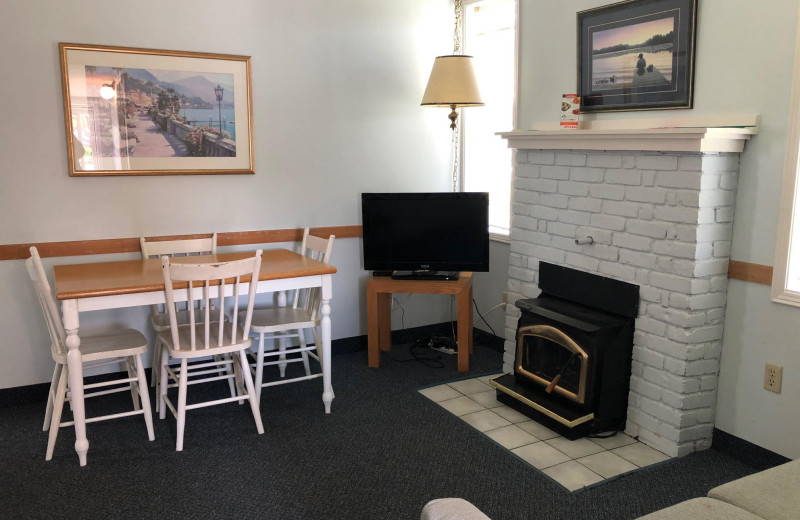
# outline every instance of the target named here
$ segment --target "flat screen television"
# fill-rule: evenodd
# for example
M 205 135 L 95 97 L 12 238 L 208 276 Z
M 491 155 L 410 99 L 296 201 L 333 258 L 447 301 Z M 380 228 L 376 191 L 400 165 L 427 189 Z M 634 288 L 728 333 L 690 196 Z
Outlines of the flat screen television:
M 362 193 L 362 219 L 364 268 L 380 274 L 392 274 L 395 278 L 438 279 L 455 279 L 459 271 L 489 271 L 489 225 L 488 218 L 489 194 L 482 192 L 446 193 Z

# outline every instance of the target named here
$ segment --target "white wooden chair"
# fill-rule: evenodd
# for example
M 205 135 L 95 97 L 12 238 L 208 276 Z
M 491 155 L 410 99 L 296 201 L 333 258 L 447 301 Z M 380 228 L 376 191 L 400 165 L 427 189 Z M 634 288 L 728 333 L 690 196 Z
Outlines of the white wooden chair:
M 131 390 L 134 406 L 132 411 L 87 418 L 87 423 L 136 415 L 144 415 L 149 441 L 154 440 L 154 434 L 148 389 L 141 356 L 147 352 L 147 339 L 138 331 L 128 329 L 92 336 L 81 334 L 80 352 L 85 369 L 108 365 L 125 363 L 128 377 L 84 385 L 84 398 Z M 51 460 L 60 427 L 72 426 L 74 421 L 61 421 L 64 402 L 69 400 L 66 335 L 56 302 L 36 248 L 30 247 L 31 256 L 25 263 L 42 308 L 51 340 L 51 353 L 56 364 L 48 396 L 43 431 L 50 430 L 45 460 Z
M 264 431 L 253 383 L 247 361 L 246 352 L 252 342 L 249 334 L 262 253 L 259 249 L 253 257 L 235 261 L 205 264 L 189 264 L 171 263 L 168 256 L 161 257 L 165 287 L 165 298 L 170 325 L 169 329 L 159 333 L 157 341 L 162 343 L 158 392 L 161 400 L 160 417 L 165 418 L 166 406 L 170 409 L 177 420 L 176 451 L 182 451 L 186 410 L 248 399 L 259 435 Z M 190 405 L 186 405 L 188 385 L 215 381 L 224 379 L 236 380 L 237 395 Z M 189 324 L 178 324 L 174 282 L 188 282 L 188 306 Z M 242 319 L 239 323 L 239 298 L 243 284 L 242 277 L 250 277 L 246 310 L 241 313 Z M 177 407 L 168 399 L 167 389 L 178 386 Z M 233 309 L 232 321 L 225 321 L 224 314 L 226 299 Z M 214 286 L 219 291 L 216 300 L 216 311 L 212 311 L 211 296 Z M 169 365 L 169 358 L 180 359 L 180 371 Z M 188 360 L 209 357 L 208 361 L 189 365 Z
M 319 287 L 295 291 L 291 307 L 278 307 L 258 309 L 253 312 L 251 330 L 258 335 L 258 342 L 255 354 L 255 362 L 250 364 L 254 370 L 256 393 L 259 404 L 262 387 L 278 385 L 316 378 L 322 376 L 321 367 L 322 347 L 319 333 L 320 317 L 319 312 L 321 291 Z M 329 263 L 335 238 L 334 234 L 325 239 L 309 235 L 309 229 L 305 227 L 301 247 L 301 253 L 315 260 Z M 292 362 L 303 362 L 306 375 L 285 379 L 286 366 Z M 264 367 L 278 365 L 281 379 L 264 382 Z M 320 365 L 319 372 L 312 373 L 308 357 L 314 358 Z M 273 345 L 266 351 L 265 340 L 278 340 L 278 349 Z M 305 333 L 308 329 L 312 332 L 313 344 L 308 345 Z M 291 344 L 287 346 L 287 340 L 297 339 L 297 345 Z
M 177 257 L 207 254 L 216 254 L 217 242 L 217 234 L 215 233 L 211 236 L 206 238 L 192 239 L 182 239 L 162 241 L 147 241 L 145 237 L 140 237 L 140 246 L 143 259 L 159 258 L 162 256 Z M 157 334 L 169 329 L 169 318 L 165 306 L 156 304 L 151 306 L 151 323 Z M 160 342 L 156 342 L 151 363 L 153 368 L 151 376 L 151 386 L 156 386 L 160 372 L 157 368 L 161 356 L 160 347 Z M 187 324 L 189 315 L 185 306 L 177 314 L 179 324 Z M 159 401 L 156 400 L 156 411 L 159 411 Z M 230 389 L 233 393 L 233 385 Z

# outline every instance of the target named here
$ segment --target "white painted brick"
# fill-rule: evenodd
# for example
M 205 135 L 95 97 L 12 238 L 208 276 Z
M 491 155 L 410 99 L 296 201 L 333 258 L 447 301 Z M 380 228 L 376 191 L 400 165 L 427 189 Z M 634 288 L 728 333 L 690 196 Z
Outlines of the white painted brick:
M 595 227 L 606 229 L 613 231 L 623 231 L 626 226 L 626 219 L 622 217 L 600 214 L 591 214 L 591 219 L 585 224 L 590 224 Z
M 625 188 L 622 186 L 614 186 L 602 184 L 590 185 L 590 196 L 602 199 L 623 200 L 625 195 Z
M 668 329 L 668 336 L 671 340 L 682 343 L 699 343 L 717 340 L 722 338 L 723 330 L 723 326 L 711 326 L 686 329 L 677 327 L 670 326 Z
M 575 244 L 574 237 L 572 238 L 554 235 L 551 238 L 551 246 L 562 250 L 566 252 L 575 252 L 580 253 L 582 250 L 582 246 Z
M 513 266 L 509 266 L 509 276 L 516 279 L 527 282 L 532 282 L 534 279 L 534 272 L 531 270 Z
M 604 173 L 604 169 L 600 168 L 591 168 L 587 167 L 583 168 L 579 167 L 570 167 L 570 179 L 574 181 L 594 183 L 598 183 L 603 181 Z
M 678 157 L 673 155 L 641 155 L 636 158 L 636 167 L 640 169 L 665 170 L 676 170 L 678 163 Z
M 548 193 L 557 193 L 558 184 L 556 180 L 549 179 L 523 178 L 519 178 L 515 180 L 514 186 L 518 189 Z
M 622 163 L 621 167 L 624 168 L 632 168 L 636 167 L 636 156 L 627 154 L 622 156 Z
M 631 377 L 630 386 L 631 391 L 633 391 L 652 400 L 657 401 L 661 399 L 662 388 L 647 381 L 639 377 L 633 376 L 635 377 Z M 641 355 L 634 351 L 634 359 Z M 663 365 L 663 356 L 660 361 Z
M 659 419 L 669 424 L 678 426 L 680 422 L 681 412 L 664 404 L 647 398 L 642 399 L 641 407 L 642 411 Z
M 583 253 L 598 259 L 614 262 L 617 262 L 619 257 L 619 248 L 602 244 L 594 244 L 582 246 L 581 245 Z
M 512 240 L 510 247 L 511 252 L 526 256 L 532 256 L 536 254 L 537 249 L 537 245 L 527 242 L 521 242 Z
M 691 189 L 699 190 L 701 186 L 701 174 L 698 172 L 674 171 L 661 171 L 656 174 L 656 185 L 659 186 L 668 188 Z
M 521 289 L 521 294 L 526 298 L 534 298 L 538 296 L 541 292 L 536 284 L 522 284 Z
M 565 180 L 569 179 L 569 168 L 565 166 L 541 166 L 541 177 L 545 179 Z
M 519 178 L 540 178 L 540 166 L 532 164 L 524 164 L 518 164 L 515 169 L 515 176 Z
M 514 190 L 514 201 L 523 204 L 535 205 L 538 204 L 540 194 L 537 192 L 522 190 Z
M 587 162 L 587 156 L 583 154 L 571 153 L 556 153 L 556 165 L 577 166 L 585 166 Z
M 645 301 L 658 303 L 661 302 L 661 296 L 662 292 L 658 289 L 649 287 L 640 287 L 640 298 Z M 624 252 L 625 251 L 620 251 L 620 258 Z
M 727 298 L 727 293 L 710 293 L 708 294 L 691 296 L 689 299 L 689 308 L 692 310 L 696 310 L 709 309 L 717 307 L 722 307 L 726 304 Z
M 584 198 L 571 198 L 568 205 L 569 209 L 581 211 L 594 212 L 596 213 L 602 211 L 602 201 L 597 199 L 588 197 Z
M 721 190 L 706 190 L 700 193 L 699 200 L 699 204 L 701 207 L 714 206 L 727 206 L 735 204 L 736 196 L 734 191 L 725 190 L 719 189 Z
M 540 220 L 538 227 L 538 231 L 542 232 L 542 233 L 546 232 L 547 226 L 546 227 L 547 222 L 544 220 Z
M 653 252 L 657 254 L 680 258 L 695 259 L 697 252 L 698 246 L 695 244 L 673 241 L 655 241 L 653 245 Z
M 708 173 L 701 176 L 701 183 L 700 190 L 715 189 L 719 189 L 721 176 L 715 173 Z
M 612 200 L 605 200 L 603 203 L 603 213 L 607 214 L 616 215 L 634 218 L 638 217 L 639 206 L 638 203 Z
M 599 272 L 604 275 L 625 281 L 631 282 L 635 280 L 636 276 L 636 269 L 629 266 L 624 265 L 617 262 L 601 261 L 599 267 Z
M 617 184 L 635 186 L 640 186 L 642 182 L 642 176 L 639 170 L 619 169 L 608 169 L 605 173 L 604 178 L 605 182 L 611 184 Z
M 685 171 L 701 171 L 702 167 L 702 160 L 701 156 L 697 155 L 698 156 L 682 156 L 678 158 L 678 164 L 677 169 Z
M 625 249 L 629 249 L 642 252 L 650 252 L 653 247 L 653 240 L 647 237 L 632 235 L 621 233 L 614 233 L 612 241 L 612 245 Z
M 715 222 L 733 222 L 734 216 L 734 206 L 730 206 L 726 207 L 721 207 L 715 208 Z
M 589 184 L 581 182 L 573 181 L 562 181 L 558 183 L 558 193 L 566 195 L 574 196 L 583 197 L 587 196 L 589 192 Z
M 663 188 L 651 187 L 645 187 L 631 186 L 626 189 L 626 200 L 637 202 L 644 202 L 658 204 L 663 204 L 666 199 L 667 190 Z
M 716 258 L 722 258 L 729 259 L 731 254 L 731 241 L 718 241 L 713 244 L 713 256 Z
M 699 390 L 699 382 L 695 379 L 685 377 L 671 373 L 662 369 L 658 369 L 651 367 L 644 366 L 643 371 L 643 378 L 664 388 L 678 392 L 689 393 L 695 392 Z M 665 357 L 665 363 L 671 358 Z
M 666 238 L 668 230 L 673 226 L 667 223 L 636 220 L 628 220 L 625 229 L 630 233 L 657 239 L 662 239 Z
M 547 262 L 560 264 L 564 262 L 565 257 L 566 253 L 562 250 L 550 247 L 540 246 L 536 248 L 536 253 L 538 260 L 533 260 L 538 264 L 539 259 Z
M 554 221 L 558 219 L 557 218 L 558 213 L 556 209 L 539 205 L 530 208 L 529 214 L 533 217 L 544 220 Z
M 659 420 L 651 415 L 649 415 L 639 409 L 628 407 L 627 417 L 628 421 L 635 423 L 640 427 L 639 436 L 641 437 L 641 432 L 652 429 L 657 429 L 659 422 Z
M 591 226 L 587 227 L 579 226 L 576 232 L 579 237 L 591 236 L 593 239 L 595 244 L 611 244 L 612 240 L 612 232 L 607 230 Z
M 542 194 L 540 198 L 540 204 L 545 206 L 558 208 L 561 209 L 566 209 L 568 205 L 569 198 L 565 195 L 557 194 Z
M 658 257 L 657 264 L 657 270 L 660 272 L 667 273 L 680 274 L 675 272 L 674 263 L 675 259 L 668 257 Z
M 636 319 L 636 327 L 637 329 L 647 333 L 662 337 L 665 335 L 667 328 L 667 324 L 649 317 L 640 317 Z
M 734 190 L 737 188 L 738 180 L 738 173 L 726 173 L 721 176 L 720 181 L 720 188 L 727 190 Z
M 706 279 L 691 279 L 691 286 L 690 293 L 694 295 L 699 294 L 703 294 L 709 292 L 710 288 L 710 281 Z
M 642 171 L 642 180 L 641 185 L 647 187 L 653 187 L 655 184 L 655 179 L 656 171 Z
M 622 156 L 608 153 L 601 154 L 591 154 L 587 155 L 586 165 L 591 167 L 610 168 L 620 168 L 622 165 Z
M 569 265 L 583 270 L 592 271 L 597 271 L 599 263 L 598 259 L 587 257 L 587 256 L 575 253 L 567 253 L 566 255 L 565 262 Z
M 573 238 L 573 240 L 576 236 L 577 226 L 571 224 L 567 224 L 559 222 L 549 222 L 547 227 L 548 233 L 561 236 Z
M 624 249 L 619 251 L 619 261 L 625 264 L 633 265 L 639 267 L 652 269 L 656 267 L 657 256 L 653 254 L 644 252 L 625 250 Z
M 675 192 L 676 198 L 676 204 L 679 206 L 685 206 L 689 207 L 698 208 L 699 206 L 700 193 L 695 191 L 682 190 Z
M 555 155 L 553 152 L 531 151 L 527 151 L 527 161 L 532 164 L 543 165 L 553 165 L 555 162 Z
M 716 390 L 718 386 L 718 379 L 719 379 L 717 375 L 705 375 L 700 377 L 700 387 L 701 391 Z
M 654 217 L 657 219 L 670 222 L 683 223 L 697 223 L 698 217 L 698 213 L 696 209 L 685 207 L 661 206 L 656 206 L 654 209 Z
M 512 211 L 512 215 L 520 215 L 527 216 L 529 209 L 529 205 L 520 203 L 513 203 L 511 207 Z
M 739 154 L 730 154 L 710 155 L 710 154 L 703 157 L 703 171 L 709 172 L 738 171 L 739 169 Z
M 712 224 L 716 222 L 716 208 L 700 208 L 697 213 L 697 224 Z
M 536 230 L 538 225 L 538 220 L 529 216 L 523 215 L 514 215 L 512 219 L 512 224 L 513 228 L 518 228 L 526 230 Z M 513 234 L 514 229 L 512 229 Z
M 671 358 L 681 358 L 685 357 L 687 349 L 687 345 L 666 338 L 662 335 L 648 335 L 646 345 L 648 349 L 655 351 L 670 357 Z
M 563 222 L 569 224 L 582 225 L 586 225 L 590 224 L 591 220 L 592 214 L 585 212 L 575 211 L 566 209 L 558 212 L 557 217 L 559 222 Z
M 652 220 L 654 215 L 654 206 L 651 204 L 639 204 L 639 212 L 637 216 L 640 220 Z
M 676 206 L 677 204 L 677 196 L 675 191 L 668 191 L 666 194 L 666 204 L 670 206 Z
M 710 260 L 698 261 L 695 265 L 694 275 L 700 277 L 704 277 L 716 275 L 722 275 L 727 274 L 728 270 L 729 262 L 727 259 L 716 259 L 714 260 Z
M 718 224 L 703 224 L 697 227 L 697 242 L 711 242 L 730 239 L 732 235 L 732 224 L 728 223 L 722 223 Z
M 519 228 L 512 228 L 511 234 L 512 238 L 512 248 L 517 243 L 521 243 L 545 245 L 550 245 L 550 237 L 546 232 L 524 230 Z M 520 251 L 515 251 L 523 254 L 527 254 Z
M 509 258 L 509 265 L 512 266 L 522 267 L 526 265 L 527 260 L 522 255 L 515 253 L 510 253 Z
M 715 309 L 710 309 L 705 312 L 707 320 L 710 322 L 721 320 L 724 316 L 724 309 L 720 308 L 713 308 Z

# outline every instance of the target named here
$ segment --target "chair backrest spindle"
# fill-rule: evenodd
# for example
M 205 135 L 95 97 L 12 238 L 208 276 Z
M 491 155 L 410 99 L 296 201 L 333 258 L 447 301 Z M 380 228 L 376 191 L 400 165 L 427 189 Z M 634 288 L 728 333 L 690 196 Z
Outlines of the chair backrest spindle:
M 36 292 L 38 300 L 42 309 L 51 340 L 51 350 L 54 357 L 65 355 L 67 351 L 66 344 L 66 334 L 56 301 L 54 297 L 36 246 L 30 248 L 31 257 L 26 260 L 26 267 Z

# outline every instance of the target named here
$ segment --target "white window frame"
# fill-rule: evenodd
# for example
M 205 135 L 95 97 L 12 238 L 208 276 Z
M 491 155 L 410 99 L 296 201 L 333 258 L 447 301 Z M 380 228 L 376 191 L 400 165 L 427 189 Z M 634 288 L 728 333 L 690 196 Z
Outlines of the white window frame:
M 798 180 L 800 174 L 798 160 L 800 156 L 800 20 L 799 18 L 795 47 L 790 105 L 783 173 L 782 187 L 774 266 L 771 290 L 771 297 L 773 301 L 800 307 L 800 291 L 789 290 L 789 264 L 793 249 L 793 255 L 800 256 L 800 243 L 794 242 L 793 237 L 798 231 L 795 226 L 800 225 L 800 201 L 797 196 Z
M 497 132 L 512 130 L 517 128 L 517 122 L 519 91 L 519 50 L 520 36 L 519 32 L 520 22 L 520 6 L 521 0 L 514 0 L 515 4 L 514 67 L 514 89 L 512 105 L 512 129 L 496 129 Z M 511 177 L 509 181 L 511 185 L 511 193 L 508 210 L 509 214 L 509 234 L 490 232 L 490 239 L 499 242 L 510 243 L 511 210 L 514 192 L 513 188 L 516 166 L 516 150 L 512 150 L 511 157 Z M 459 148 L 459 183 L 460 191 L 463 191 L 466 184 L 464 164 L 464 145 Z M 466 11 L 469 6 L 487 0 L 463 0 L 462 7 L 462 42 L 465 42 L 466 24 Z M 459 130 L 461 142 L 464 143 L 465 131 L 464 123 L 468 116 L 459 118 Z M 466 44 L 461 46 L 465 48 Z

